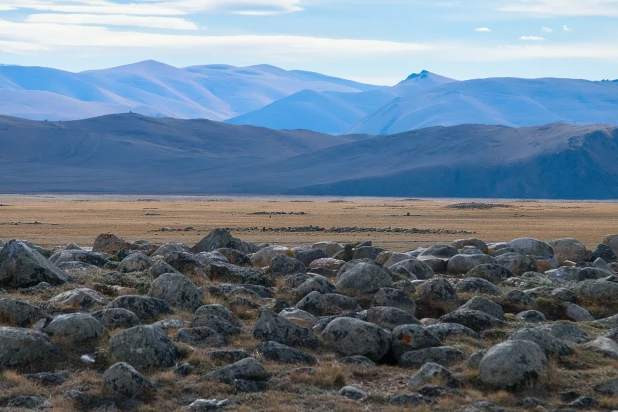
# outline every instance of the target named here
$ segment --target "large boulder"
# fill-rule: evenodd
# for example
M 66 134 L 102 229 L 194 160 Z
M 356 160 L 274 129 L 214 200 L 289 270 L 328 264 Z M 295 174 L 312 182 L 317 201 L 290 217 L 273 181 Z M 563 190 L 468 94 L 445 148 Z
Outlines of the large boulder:
M 615 300 L 616 296 L 618 296 L 618 283 L 604 280 L 591 280 L 578 283 L 574 288 L 574 291 L 578 297 L 591 301 L 601 303 L 610 302 Z
M 113 359 L 118 362 L 129 362 L 138 368 L 172 367 L 180 357 L 180 353 L 177 347 L 174 345 L 161 328 L 155 326 L 141 325 L 122 331 L 111 338 L 109 342 L 109 347 L 110 353 Z
M 563 238 L 548 242 L 548 243 L 553 249 L 559 265 L 563 265 L 567 261 L 575 262 L 575 263 L 588 261 L 590 258 L 590 253 L 582 243 L 575 239 L 571 238 Z
M 304 364 L 311 365 L 316 364 L 317 360 L 311 355 L 294 348 L 288 346 L 277 342 L 269 341 L 265 341 L 256 348 L 256 351 L 263 356 L 266 360 L 282 363 Z
M 602 244 L 604 244 L 608 246 L 616 253 L 618 253 L 618 234 L 612 234 L 614 235 L 609 235 L 605 236 L 602 242 Z
M 425 363 L 418 372 L 412 376 L 408 382 L 408 386 L 412 389 L 420 388 L 422 386 L 433 383 L 438 383 L 445 384 L 449 387 L 460 387 L 463 383 L 452 374 L 452 373 L 442 366 L 435 363 Z
M 49 338 L 46 334 L 40 332 L 27 329 L 4 327 L 0 327 L 0 369 L 46 370 L 51 369 L 54 362 L 58 360 L 60 356 L 60 350 Z
M 327 254 L 324 250 L 308 247 L 300 247 L 292 249 L 297 259 L 303 263 L 308 268 L 312 262 L 316 260 L 330 258 L 331 255 Z
M 218 228 L 205 237 L 190 250 L 194 253 L 217 251 L 216 250 L 224 248 L 235 249 L 245 254 L 254 253 L 258 251 L 258 247 L 253 244 L 233 237 L 227 229 Z
M 500 255 L 496 257 L 496 263 L 501 265 L 513 273 L 514 275 L 519 276 L 527 272 L 534 272 L 537 270 L 537 266 L 536 261 L 533 257 L 515 252 L 508 252 Z
M 518 386 L 530 379 L 534 379 L 547 371 L 547 358 L 542 348 L 537 344 L 531 341 L 523 340 L 513 340 L 501 343 L 490 349 L 482 359 L 479 366 L 480 374 L 480 378 L 482 382 L 491 386 L 499 388 L 509 388 Z
M 0 301 L 0 324 L 7 324 L 11 326 L 21 327 L 25 327 L 35 323 L 41 319 L 48 316 L 41 308 L 24 301 L 7 298 L 2 298 Z
M 496 262 L 494 258 L 488 255 L 484 254 L 471 255 L 467 254 L 459 254 L 450 258 L 447 265 L 447 272 L 450 274 L 465 274 L 475 267 L 479 265 L 486 264 L 492 264 Z
M 325 258 L 323 259 L 319 259 L 312 261 L 309 267 L 309 272 L 321 273 L 326 276 L 332 277 L 336 276 L 338 272 L 345 263 L 345 261 L 331 258 Z
M 446 245 L 434 245 L 429 247 L 420 253 L 417 257 L 430 256 L 440 258 L 444 258 L 449 259 L 459 253 L 458 249 L 452 246 Z
M 417 313 L 421 308 L 423 313 L 420 317 L 437 317 L 455 310 L 459 307 L 459 303 L 456 291 L 450 283 L 445 279 L 439 278 L 437 279 L 431 279 L 422 284 L 420 288 L 416 299 L 417 307 Z
M 209 305 L 204 305 L 198 308 L 195 313 L 195 317 L 212 316 L 216 316 L 225 320 L 237 327 L 241 328 L 245 326 L 236 316 L 232 311 L 223 305 L 219 304 L 211 304 Z
M 458 282 L 455 286 L 456 291 L 460 293 L 468 293 L 494 295 L 502 295 L 502 290 L 492 284 L 492 283 L 485 279 L 481 278 L 466 277 L 466 278 Z
M 398 361 L 404 353 L 421 349 L 440 346 L 441 342 L 440 338 L 434 333 L 420 325 L 402 325 L 395 328 L 391 333 L 392 350 L 393 354 Z
M 271 259 L 269 271 L 274 274 L 281 275 L 291 275 L 299 273 L 306 273 L 307 271 L 306 267 L 303 262 L 297 259 L 288 256 L 283 254 L 279 254 Z
M 478 332 L 500 326 L 505 325 L 505 322 L 491 316 L 484 312 L 475 310 L 461 309 L 461 308 L 453 312 L 443 315 L 440 319 L 440 323 L 458 323 Z
M 127 273 L 146 271 L 150 269 L 154 265 L 155 261 L 149 257 L 141 253 L 132 253 L 127 256 L 121 261 L 118 269 L 120 272 Z
M 571 348 L 567 345 L 541 328 L 524 328 L 514 332 L 509 335 L 509 340 L 522 340 L 535 342 L 543 349 L 548 356 L 562 356 L 571 355 L 573 352 Z
M 178 331 L 176 336 L 175 341 L 184 343 L 193 346 L 201 348 L 223 347 L 227 345 L 227 339 L 223 335 L 208 327 L 197 327 L 195 328 L 183 328 Z
M 336 282 L 336 286 L 341 293 L 349 295 L 357 295 L 375 292 L 384 287 L 390 287 L 392 284 L 392 275 L 386 268 L 372 261 L 366 260 L 354 260 L 347 263 L 342 267 L 337 275 Z
M 465 353 L 460 350 L 450 346 L 436 346 L 407 352 L 402 355 L 398 361 L 398 365 L 402 367 L 413 368 L 419 368 L 423 365 L 429 362 L 438 364 L 442 366 L 447 366 L 463 362 L 466 358 Z
M 415 315 L 416 309 L 416 304 L 412 298 L 408 296 L 405 292 L 399 289 L 389 288 L 381 288 L 374 296 L 371 305 L 374 306 L 387 306 L 403 310 Z
M 112 308 L 121 308 L 129 310 L 134 313 L 142 321 L 150 321 L 164 314 L 170 314 L 174 312 L 169 305 L 164 300 L 149 296 L 133 295 L 124 295 L 113 300 L 108 306 Z
M 198 381 L 217 381 L 232 384 L 235 380 L 264 381 L 270 379 L 270 375 L 258 360 L 252 357 L 248 357 L 238 361 L 235 363 L 201 376 Z
M 123 249 L 128 249 L 131 247 L 130 243 L 123 241 L 125 240 L 110 233 L 106 234 L 101 234 L 95 239 L 94 244 L 92 250 L 94 252 L 101 252 L 106 253 L 111 255 L 115 255 Z
M 384 249 L 379 248 L 371 246 L 362 246 L 354 249 L 354 252 L 351 259 L 355 260 L 366 259 L 375 260 L 380 253 L 384 252 Z
M 80 249 L 79 250 L 73 249 L 65 250 L 67 249 L 54 253 L 49 259 L 50 262 L 57 266 L 64 263 L 75 262 L 81 262 L 102 268 L 108 261 L 108 260 L 103 253 L 98 253 L 90 252 Z
M 37 326 L 41 331 L 46 333 L 51 336 L 62 337 L 73 342 L 84 342 L 98 338 L 104 334 L 105 330 L 104 326 L 97 320 L 89 314 L 81 313 L 75 313 L 71 314 L 64 314 L 55 316 L 51 321 L 47 320 L 42 320 Z
M 295 258 L 295 255 L 292 250 L 286 247 L 282 246 L 269 246 L 258 251 L 250 256 L 251 262 L 253 266 L 258 267 L 263 267 L 270 266 L 272 259 L 281 254 L 291 258 Z
M 189 252 L 191 248 L 189 245 L 183 243 L 169 242 L 162 245 L 152 253 L 153 256 L 165 256 L 172 252 Z
M 121 308 L 106 308 L 95 312 L 91 315 L 100 322 L 107 330 L 124 329 L 139 325 L 140 322 L 137 316 L 129 310 Z
M 373 323 L 383 328 L 390 330 L 400 325 L 419 324 L 421 323 L 410 313 L 393 307 L 378 307 L 374 306 L 367 310 L 366 320 L 371 323 Z
M 99 293 L 91 289 L 85 288 L 78 288 L 61 293 L 49 299 L 50 302 L 57 303 L 62 305 L 71 306 L 88 309 L 96 305 L 105 305 L 108 303 L 108 299 L 103 296 Z
M 552 247 L 552 246 L 545 242 L 531 238 L 519 238 L 510 242 L 511 247 L 515 249 L 515 251 L 523 255 L 531 256 L 537 260 L 547 262 L 553 267 L 558 267 L 558 260 Z
M 475 296 L 459 308 L 459 310 L 471 310 L 484 312 L 493 317 L 500 320 L 504 320 L 504 314 L 502 306 L 483 297 Z
M 361 310 L 361 308 L 355 300 L 346 296 L 338 294 L 322 294 L 316 291 L 313 291 L 307 295 L 295 306 L 316 316 L 336 315 L 345 312 L 357 312 Z
M 203 302 L 203 294 L 197 286 L 189 279 L 182 274 L 172 273 L 168 273 L 160 276 L 152 283 L 148 295 L 163 300 L 173 307 L 185 308 L 193 311 L 200 307 Z
M 284 318 L 267 311 L 263 311 L 260 317 L 256 323 L 253 330 L 253 338 L 265 341 L 273 341 L 290 346 L 308 347 L 314 349 L 318 347 L 318 339 L 310 328 L 300 326 Z
M 363 355 L 374 361 L 379 361 L 386 355 L 390 348 L 390 334 L 383 329 L 373 324 L 352 318 L 343 317 L 336 319 L 329 323 L 323 331 L 321 336 L 325 343 L 341 356 Z
M 144 376 L 136 370 L 129 364 L 124 362 L 120 362 L 113 365 L 104 372 L 103 377 L 103 386 L 105 390 L 117 396 L 133 398 L 150 395 L 155 389 L 154 385 Z
M 515 276 L 511 271 L 504 267 L 498 264 L 494 263 L 495 264 L 482 264 L 475 267 L 465 274 L 465 278 L 480 278 L 485 279 L 492 283 L 497 284 L 503 281 Z
M 600 244 L 593 250 L 590 256 L 590 260 L 593 261 L 600 258 L 604 260 L 604 261 L 608 263 L 617 262 L 618 258 L 616 251 L 609 246 L 604 244 Z
M 422 261 L 420 260 L 408 257 L 408 259 L 398 262 L 389 267 L 389 270 L 396 271 L 400 268 L 404 268 L 405 269 L 421 280 L 426 280 L 431 278 L 434 276 L 434 272 L 432 268 Z
M 69 275 L 55 266 L 38 252 L 21 241 L 11 240 L 4 246 L 0 252 L 0 286 L 21 287 L 28 287 L 36 285 L 42 282 L 46 282 L 53 285 L 59 285 L 71 281 Z
M 470 246 L 475 247 L 480 250 L 484 253 L 488 253 L 488 248 L 487 244 L 483 241 L 479 239 L 473 238 L 468 239 L 461 239 L 453 241 L 452 246 L 459 250 L 465 248 L 463 247 Z

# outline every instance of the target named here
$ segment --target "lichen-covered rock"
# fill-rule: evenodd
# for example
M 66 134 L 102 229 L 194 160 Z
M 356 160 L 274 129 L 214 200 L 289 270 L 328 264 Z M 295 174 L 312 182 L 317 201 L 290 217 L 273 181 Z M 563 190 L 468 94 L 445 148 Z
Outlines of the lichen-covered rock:
M 191 310 L 195 310 L 201 306 L 203 302 L 203 294 L 193 282 L 184 275 L 176 273 L 169 273 L 159 276 L 152 284 L 147 295 L 163 300 L 172 307 L 177 307 Z
M 345 261 L 331 258 L 326 258 L 322 259 L 313 260 L 309 266 L 309 272 L 314 272 L 316 273 L 323 272 L 323 274 L 327 276 L 332 277 L 336 276 L 338 272 L 345 263 Z
M 154 385 L 144 376 L 136 370 L 129 364 L 124 362 L 120 362 L 114 364 L 103 373 L 103 387 L 109 392 L 117 396 L 126 397 L 141 397 L 149 395 L 155 390 Z
M 466 358 L 465 353 L 458 349 L 448 346 L 437 346 L 406 352 L 398 359 L 398 365 L 402 367 L 414 368 L 418 368 L 427 363 L 435 363 L 444 366 L 448 366 L 463 362 Z
M 465 274 L 475 267 L 479 265 L 486 264 L 492 264 L 497 262 L 493 257 L 485 254 L 471 255 L 463 254 L 459 254 L 450 258 L 447 265 L 447 272 L 450 274 Z
M 48 370 L 52 368 L 55 361 L 59 360 L 60 356 L 60 350 L 49 338 L 46 334 L 28 329 L 5 327 L 0 327 L 0 369 L 15 369 L 35 371 L 38 370 Z
M 347 263 L 342 267 L 337 275 L 336 282 L 336 286 L 341 293 L 348 295 L 356 295 L 370 293 L 378 291 L 381 287 L 390 287 L 392 284 L 392 275 L 387 269 L 375 262 L 366 260 L 353 260 Z
M 188 244 L 173 242 L 169 242 L 162 245 L 152 253 L 153 256 L 165 256 L 172 252 L 189 252 L 191 248 Z
M 138 368 L 172 367 L 180 357 L 179 349 L 174 345 L 161 328 L 155 326 L 141 325 L 123 331 L 110 338 L 109 345 L 110 354 L 115 361 L 120 362 L 129 362 Z
M 270 379 L 270 375 L 258 360 L 250 356 L 235 363 L 201 376 L 198 381 L 217 381 L 232 384 L 234 380 L 265 381 Z
M 591 252 L 590 259 L 592 262 L 599 258 L 603 259 L 606 263 L 610 263 L 618 261 L 618 256 L 615 250 L 609 246 L 604 244 L 600 244 Z
M 468 277 L 458 282 L 455 286 L 456 291 L 462 293 L 475 293 L 491 295 L 501 295 L 502 291 L 497 287 L 487 280 L 482 278 Z
M 335 315 L 346 312 L 357 312 L 361 310 L 361 308 L 355 300 L 346 296 L 338 294 L 322 294 L 316 291 L 310 293 L 297 303 L 297 307 L 310 313 L 316 316 L 322 316 Z
M 96 319 L 89 314 L 81 313 L 75 313 L 71 314 L 56 315 L 52 320 L 42 320 L 43 325 L 40 330 L 51 336 L 59 337 L 63 337 L 74 342 L 84 342 L 101 337 L 105 331 L 104 326 Z
M 150 269 L 154 265 L 155 261 L 152 259 L 141 253 L 131 253 L 122 260 L 118 268 L 120 272 L 127 273 L 146 271 Z
M 420 370 L 411 377 L 408 382 L 408 386 L 412 389 L 416 389 L 429 384 L 443 384 L 452 387 L 458 387 L 462 386 L 462 382 L 453 375 L 452 373 L 442 366 L 438 364 L 429 362 L 423 365 Z
M 67 249 L 54 253 L 48 260 L 55 265 L 60 265 L 64 263 L 75 262 L 80 262 L 99 267 L 105 266 L 108 262 L 108 260 L 103 253 L 90 252 L 80 249 Z
M 480 362 L 479 368 L 481 381 L 486 384 L 499 388 L 510 388 L 520 385 L 529 379 L 533 379 L 546 372 L 547 368 L 547 359 L 545 354 L 539 345 L 533 342 L 525 340 L 514 340 L 501 343 L 490 349 Z
M 319 259 L 323 259 L 330 258 L 331 255 L 328 254 L 322 250 L 314 248 L 308 247 L 299 247 L 292 249 L 295 255 L 297 260 L 301 261 L 305 266 L 305 267 L 309 267 L 312 262 Z
M 434 270 L 427 264 L 420 260 L 409 257 L 407 260 L 403 260 L 394 264 L 388 268 L 390 271 L 397 271 L 399 267 L 405 269 L 417 278 L 421 280 L 426 280 L 432 278 L 434 275 Z
M 96 305 L 105 305 L 108 303 L 108 299 L 104 297 L 99 293 L 91 289 L 85 288 L 78 288 L 61 293 L 49 299 L 48 301 L 64 305 L 73 306 L 77 308 L 90 308 Z
M 484 312 L 493 317 L 500 320 L 504 320 L 504 313 L 502 307 L 498 304 L 491 301 L 483 297 L 475 296 L 459 308 L 459 310 L 472 310 Z
M 121 308 L 106 308 L 99 311 L 93 312 L 92 316 L 100 322 L 106 329 L 110 330 L 131 328 L 140 324 L 138 317 L 134 313 L 129 310 Z
M 582 243 L 575 239 L 571 238 L 561 238 L 548 243 L 553 249 L 559 265 L 563 265 L 567 261 L 571 261 L 576 263 L 581 262 L 587 262 L 590 258 L 590 253 Z
M 227 229 L 217 228 L 204 238 L 191 249 L 191 253 L 210 252 L 225 248 L 235 249 L 245 254 L 254 253 L 258 251 L 258 247 L 253 244 L 233 237 Z
M 317 360 L 311 355 L 286 345 L 271 341 L 265 341 L 256 348 L 257 352 L 262 355 L 265 359 L 276 362 L 283 363 L 289 363 L 313 365 L 317 363 Z
M 148 321 L 156 318 L 164 314 L 170 314 L 174 312 L 169 305 L 163 300 L 149 296 L 133 295 L 124 295 L 113 300 L 108 306 L 112 308 L 121 308 L 129 310 L 134 313 L 142 321 Z
M 272 259 L 281 254 L 291 258 L 296 258 L 292 250 L 286 247 L 282 246 L 269 246 L 258 251 L 250 256 L 251 262 L 253 266 L 258 267 L 263 267 L 270 266 Z
M 466 274 L 465 278 L 480 278 L 485 279 L 492 283 L 497 284 L 503 281 L 515 276 L 511 271 L 504 267 L 496 263 L 492 264 L 482 264 L 474 267 Z
M 315 249 L 319 249 L 323 251 L 332 257 L 333 256 L 344 249 L 343 245 L 339 243 L 331 241 L 321 241 L 323 242 L 318 242 L 314 243 L 311 247 Z
M 555 268 L 559 265 L 552 246 L 545 242 L 531 238 L 519 238 L 510 242 L 511 247 L 521 254 L 531 256 L 537 260 L 546 262 Z
M 537 272 L 537 267 L 536 260 L 532 257 L 515 252 L 511 252 L 502 254 L 496 257 L 496 263 L 501 265 L 512 272 L 514 275 L 519 276 L 527 272 Z
M 481 337 L 478 333 L 471 329 L 463 325 L 455 323 L 439 323 L 427 326 L 427 330 L 433 333 L 442 341 L 450 337 L 469 337 L 475 339 L 481 339 Z
M 519 319 L 529 323 L 541 323 L 549 321 L 543 313 L 536 310 L 529 310 L 518 313 L 516 316 Z
M 478 332 L 481 331 L 504 325 L 506 323 L 484 312 L 475 310 L 463 309 L 460 308 L 456 311 L 442 316 L 440 319 L 440 323 L 458 323 Z
M 69 275 L 55 266 L 38 252 L 32 249 L 23 242 L 15 240 L 11 240 L 4 246 L 0 252 L 0 286 L 19 287 L 23 288 L 37 285 L 43 281 L 52 285 L 59 285 L 71 281 Z
M 290 275 L 300 273 L 306 273 L 307 271 L 305 264 L 301 261 L 283 254 L 278 254 L 271 259 L 269 271 L 274 274 L 281 275 Z
M 325 343 L 335 351 L 342 356 L 360 355 L 365 356 L 374 361 L 378 361 L 386 355 L 390 348 L 390 334 L 383 329 L 373 324 L 356 319 L 343 317 L 336 319 L 329 323 L 323 331 L 321 336 Z
M 121 250 L 126 248 L 129 249 L 131 245 L 123 239 L 114 235 L 115 234 L 101 234 L 95 239 L 94 244 L 92 250 L 94 252 L 101 252 L 106 253 L 112 255 L 116 255 Z
M 428 329 L 425 328 L 419 325 L 403 325 L 395 328 L 391 333 L 391 342 L 393 354 L 398 361 L 403 354 L 407 352 L 430 347 L 436 347 L 441 345 L 441 341 L 439 337 Z
M 386 306 L 396 308 L 408 312 L 414 316 L 416 311 L 416 302 L 401 289 L 389 288 L 381 288 L 374 296 L 371 305 L 374 306 Z
M 300 326 L 284 318 L 267 311 L 263 311 L 260 317 L 256 323 L 253 330 L 253 338 L 265 341 L 273 341 L 294 347 L 300 347 L 317 348 L 318 344 L 318 339 L 310 328 Z
M 600 336 L 593 341 L 589 342 L 584 345 L 584 348 L 599 353 L 608 358 L 614 359 L 618 359 L 618 343 L 606 337 Z
M 514 332 L 509 335 L 509 340 L 522 340 L 535 342 L 543 349 L 548 356 L 567 356 L 573 353 L 572 349 L 567 345 L 544 330 L 540 328 L 524 328 Z
M 279 314 L 279 316 L 289 320 L 299 325 L 311 328 L 317 324 L 319 320 L 318 318 L 310 313 L 298 308 L 287 308 L 282 310 Z
M 402 325 L 421 324 L 411 313 L 392 307 L 380 307 L 376 306 L 367 310 L 366 320 L 383 328 L 390 330 L 398 326 Z
M 455 310 L 459 307 L 459 303 L 456 291 L 450 283 L 445 279 L 431 279 L 422 284 L 420 288 L 416 299 L 417 307 L 417 311 L 422 305 L 424 313 L 421 317 L 437 317 Z
M 487 244 L 483 241 L 479 239 L 473 238 L 468 239 L 461 239 L 453 241 L 452 246 L 457 249 L 462 249 L 467 246 L 472 246 L 477 248 L 483 252 L 481 253 L 488 253 L 488 248 Z
M 8 298 L 2 298 L 0 301 L 0 324 L 7 324 L 11 326 L 21 327 L 25 327 L 35 323 L 41 319 L 48 316 L 42 309 L 25 301 Z
M 223 335 L 208 327 L 197 327 L 195 328 L 185 328 L 179 329 L 175 338 L 175 341 L 201 348 L 223 347 L 227 345 L 227 339 Z

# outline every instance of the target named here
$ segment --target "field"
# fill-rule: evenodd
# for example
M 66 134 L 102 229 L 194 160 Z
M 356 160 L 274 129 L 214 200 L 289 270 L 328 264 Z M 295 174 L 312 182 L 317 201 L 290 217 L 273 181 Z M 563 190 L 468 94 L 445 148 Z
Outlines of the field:
M 0 239 L 26 239 L 48 247 L 75 242 L 83 246 L 90 246 L 97 235 L 106 231 L 130 240 L 147 239 L 155 243 L 174 241 L 194 244 L 216 227 L 229 227 L 236 236 L 252 242 L 291 245 L 309 244 L 322 240 L 348 242 L 372 239 L 376 245 L 392 250 L 401 251 L 414 249 L 419 246 L 448 242 L 458 238 L 477 237 L 488 242 L 507 241 L 524 236 L 547 240 L 563 237 L 575 237 L 592 249 L 608 234 L 618 232 L 618 203 L 587 202 L 583 203 L 557 202 L 478 201 L 473 207 L 453 208 L 458 204 L 476 202 L 469 200 L 433 200 L 366 198 L 351 198 L 177 197 L 81 196 L 28 196 L 2 195 L 0 201 Z M 281 231 L 281 228 L 297 227 L 316 226 L 327 229 L 338 227 L 420 229 L 417 233 L 367 232 Z M 480 202 L 494 206 L 489 208 L 478 209 Z

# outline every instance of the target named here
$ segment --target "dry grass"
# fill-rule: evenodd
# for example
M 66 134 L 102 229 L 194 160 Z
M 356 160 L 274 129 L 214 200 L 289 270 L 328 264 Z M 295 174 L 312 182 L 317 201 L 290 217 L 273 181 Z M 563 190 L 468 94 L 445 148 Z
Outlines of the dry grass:
M 303 384 L 325 389 L 339 389 L 346 385 L 347 376 L 346 375 L 348 371 L 342 367 L 342 365 L 336 362 L 328 362 L 314 368 L 315 373 L 292 373 L 291 378 L 292 382 L 298 384 Z

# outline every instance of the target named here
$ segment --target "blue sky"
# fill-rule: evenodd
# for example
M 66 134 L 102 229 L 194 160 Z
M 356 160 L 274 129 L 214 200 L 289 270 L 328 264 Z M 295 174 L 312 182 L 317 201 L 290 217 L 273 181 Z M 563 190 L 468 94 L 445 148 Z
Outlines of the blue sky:
M 223 63 L 241 66 L 267 63 L 290 69 L 303 69 L 372 83 L 394 84 L 411 73 L 425 69 L 458 79 L 500 76 L 535 77 L 564 77 L 594 79 L 618 79 L 618 0 L 471 0 L 449 1 L 408 0 L 5 0 L 0 0 L 0 63 L 47 66 L 74 71 L 103 68 L 149 59 L 154 59 L 180 67 L 201 64 Z

